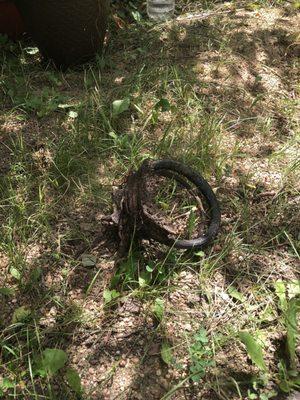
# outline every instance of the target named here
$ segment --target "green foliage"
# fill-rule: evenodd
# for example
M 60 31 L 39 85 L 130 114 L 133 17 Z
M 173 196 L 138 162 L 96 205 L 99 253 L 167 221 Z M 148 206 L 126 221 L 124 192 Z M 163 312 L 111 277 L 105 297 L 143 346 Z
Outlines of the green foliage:
M 14 324 L 19 323 L 23 323 L 27 321 L 31 316 L 32 313 L 30 309 L 25 306 L 22 306 L 14 310 L 12 317 L 12 323 Z
M 120 295 L 121 294 L 114 289 L 112 290 L 105 289 L 103 293 L 103 296 L 105 304 L 108 304 L 112 302 L 113 300 L 117 299 Z
M 113 277 L 111 281 L 111 287 L 116 287 L 119 285 L 121 285 L 125 287 L 131 286 L 133 283 L 137 281 L 137 271 L 138 255 L 137 253 L 133 251 L 125 261 L 121 263 Z
M 42 269 L 39 267 L 35 267 L 37 268 L 33 268 L 30 272 L 29 279 L 29 284 L 33 285 L 39 282 L 42 275 Z
M 111 287 L 114 288 L 131 289 L 138 288 L 142 291 L 148 291 L 160 284 L 164 284 L 172 272 L 168 266 L 174 264 L 176 257 L 175 252 L 171 251 L 166 255 L 165 259 L 160 262 L 154 262 L 151 260 L 144 260 L 142 254 L 138 251 L 134 249 L 130 253 L 128 257 L 125 261 L 121 262 L 111 281 Z
M 52 376 L 56 374 L 59 370 L 65 366 L 67 359 L 67 354 L 63 350 L 59 349 L 52 349 L 48 348 L 43 351 L 41 356 L 37 358 L 35 366 L 35 373 L 43 377 L 48 376 Z
M 4 287 L 0 287 L 0 295 L 7 296 L 12 296 L 14 294 L 14 290 L 12 288 Z
M 277 396 L 278 394 L 276 391 L 272 390 L 264 390 L 264 391 L 257 388 L 256 383 L 254 385 L 256 391 L 247 390 L 247 398 L 250 400 L 268 400 L 273 398 Z
M 228 294 L 233 298 L 241 302 L 245 301 L 245 298 L 242 293 L 237 290 L 234 286 L 230 286 L 228 289 Z
M 118 116 L 118 115 L 123 113 L 129 109 L 130 103 L 130 99 L 128 98 L 124 98 L 126 99 L 119 100 L 115 100 L 112 104 L 112 112 L 113 116 Z
M 8 389 L 13 389 L 15 385 L 12 381 L 6 378 L 1 378 L 0 376 L 0 397 L 4 397 Z
M 162 112 L 166 112 L 171 110 L 171 106 L 170 102 L 166 99 L 165 98 L 161 98 L 154 106 L 156 110 L 161 110 Z
M 213 357 L 213 353 L 211 348 L 209 345 L 209 341 L 207 337 L 207 333 L 205 329 L 201 328 L 193 337 L 193 342 L 189 349 L 190 359 L 190 367 L 191 379 L 195 382 L 199 382 L 205 375 L 207 368 L 214 365 Z
M 297 324 L 297 316 L 300 310 L 300 300 L 299 293 L 300 281 L 292 281 L 285 283 L 282 281 L 277 281 L 275 284 L 275 292 L 279 299 L 279 306 L 281 310 L 283 316 L 284 322 L 286 329 L 286 345 L 287 355 L 291 370 L 290 371 L 293 375 L 296 364 L 296 342 L 299 336 L 299 330 Z M 285 376 L 285 373 L 280 375 Z
M 16 267 L 11 267 L 10 272 L 10 273 L 15 279 L 19 281 L 21 278 L 21 274 L 18 269 L 14 268 Z
M 156 318 L 160 321 L 163 319 L 164 311 L 164 300 L 160 298 L 156 298 L 152 307 L 152 311 Z
M 69 368 L 66 371 L 65 375 L 67 382 L 71 388 L 76 394 L 80 395 L 82 391 L 81 382 L 80 376 L 76 370 Z
M 173 361 L 173 358 L 172 349 L 169 343 L 168 342 L 164 342 L 162 343 L 161 352 L 161 357 L 164 362 L 168 365 L 171 365 Z
M 189 213 L 187 224 L 188 234 L 188 238 L 191 238 L 196 226 L 197 218 L 196 211 L 196 207 L 192 207 L 192 208 Z
M 53 112 L 63 108 L 59 106 L 66 103 L 67 99 L 66 97 L 58 92 L 53 88 L 46 87 L 39 93 L 24 93 L 24 79 L 21 77 L 15 77 L 15 82 L 9 86 L 7 90 L 8 94 L 11 98 L 14 104 L 22 109 L 26 112 L 35 114 L 40 118 L 45 117 Z
M 285 282 L 281 281 L 277 281 L 275 284 L 275 292 L 278 298 L 279 303 L 278 304 L 282 314 L 283 320 L 286 330 L 286 336 L 285 340 L 286 348 L 286 353 L 284 358 L 279 361 L 278 368 L 278 380 L 280 390 L 286 393 L 290 393 L 292 390 L 300 388 L 300 377 L 299 373 L 296 369 L 296 343 L 299 337 L 299 330 L 297 324 L 297 316 L 300 310 L 300 299 L 298 296 L 298 281 Z M 263 356 L 262 348 L 258 341 L 252 335 L 247 332 L 240 332 L 239 335 L 240 339 L 246 347 L 247 352 L 252 361 L 265 373 L 268 372 Z M 255 392 L 248 398 L 258 398 Z M 263 398 L 271 398 L 271 393 L 269 397 L 265 393 Z M 286 298 L 288 293 L 290 299 Z
M 279 299 L 279 305 L 280 309 L 284 312 L 287 308 L 286 288 L 286 286 L 284 282 L 280 280 L 279 280 L 275 282 L 275 292 Z
M 300 297 L 296 298 L 292 298 L 288 303 L 287 309 L 284 316 L 285 318 L 285 323 L 287 331 L 287 346 L 289 357 L 290 362 L 292 370 L 296 368 L 296 341 L 299 335 L 297 323 L 297 315 L 300 310 Z
M 263 354 L 261 346 L 257 340 L 248 332 L 244 331 L 243 331 L 239 333 L 239 337 L 242 342 L 246 347 L 247 352 L 253 363 L 255 363 L 261 370 L 265 372 L 267 370 L 266 365 L 263 358 Z

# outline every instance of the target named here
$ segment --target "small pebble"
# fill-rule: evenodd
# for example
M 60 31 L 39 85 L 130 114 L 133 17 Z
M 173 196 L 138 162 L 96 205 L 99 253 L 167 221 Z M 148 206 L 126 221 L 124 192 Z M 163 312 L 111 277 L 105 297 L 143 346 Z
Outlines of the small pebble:
M 169 384 L 167 380 L 163 378 L 160 380 L 160 382 L 163 388 L 167 390 L 169 388 Z
M 185 330 L 190 331 L 192 330 L 192 328 L 191 324 L 187 324 L 184 326 Z
M 143 398 L 143 396 L 139 393 L 135 392 L 133 395 L 133 399 L 140 400 L 144 399 Z
M 119 363 L 120 368 L 121 367 L 125 367 L 126 365 L 126 360 L 122 359 Z

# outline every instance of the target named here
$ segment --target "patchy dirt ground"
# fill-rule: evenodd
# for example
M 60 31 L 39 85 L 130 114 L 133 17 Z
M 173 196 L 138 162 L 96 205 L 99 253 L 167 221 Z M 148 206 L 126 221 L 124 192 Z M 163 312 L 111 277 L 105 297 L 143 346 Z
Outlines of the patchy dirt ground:
M 0 343 L 19 352 L 11 359 L 1 346 L 0 377 L 8 377 L 16 382 L 16 390 L 23 399 L 43 398 L 75 399 L 76 395 L 62 383 L 62 376 L 55 377 L 51 394 L 42 379 L 34 386 L 29 374 L 22 376 L 35 349 L 58 347 L 67 351 L 69 364 L 79 372 L 85 399 L 95 400 L 132 399 L 205 399 L 249 399 L 252 392 L 258 393 L 260 399 L 288 397 L 278 390 L 280 349 L 285 330 L 275 290 L 276 281 L 300 282 L 299 242 L 300 238 L 299 109 L 299 14 L 287 6 L 254 8 L 223 3 L 203 19 L 195 15 L 202 11 L 196 2 L 177 21 L 152 27 L 134 24 L 112 34 L 105 59 L 82 70 L 62 74 L 42 69 L 36 59 L 24 59 L 34 72 L 21 77 L 26 94 L 21 103 L 18 99 L 19 92 L 14 55 L 7 53 L 3 62 L 10 66 L 2 71 L 5 96 L 1 106 L 0 127 L 0 168 L 3 185 L 0 219 L 4 238 L 0 248 L 0 287 L 14 288 L 15 294 L 0 298 Z M 212 184 L 222 207 L 222 227 L 217 242 L 202 254 L 194 255 L 171 251 L 154 243 L 144 242 L 142 249 L 133 249 L 128 261 L 115 264 L 117 246 L 116 231 L 103 221 L 103 216 L 110 214 L 112 189 L 120 183 L 130 167 L 135 167 L 147 156 L 179 158 L 200 170 Z M 255 391 L 251 382 L 260 372 L 250 361 L 238 337 L 239 330 L 253 331 L 261 342 L 270 375 L 270 381 Z M 36 335 L 31 348 L 27 328 L 11 335 L 11 316 L 19 306 L 26 306 L 35 317 L 28 330 Z M 206 370 L 199 382 L 192 382 L 195 335 L 205 329 L 209 345 L 202 345 L 198 368 Z M 119 119 L 110 114 L 108 104 L 122 97 L 131 97 L 132 106 Z M 46 93 L 47 107 L 33 99 L 49 85 L 55 89 L 53 94 Z M 160 113 L 155 106 L 160 98 L 168 99 L 170 110 Z M 117 298 L 105 305 L 104 292 L 117 291 Z M 92 255 L 91 265 L 83 262 L 80 253 Z M 58 104 L 65 104 L 64 110 L 75 110 L 79 117 L 61 111 Z

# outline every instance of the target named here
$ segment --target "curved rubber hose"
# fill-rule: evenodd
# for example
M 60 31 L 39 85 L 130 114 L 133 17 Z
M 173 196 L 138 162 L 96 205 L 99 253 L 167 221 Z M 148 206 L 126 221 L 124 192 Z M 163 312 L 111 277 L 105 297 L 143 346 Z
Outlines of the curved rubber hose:
M 214 239 L 218 232 L 221 220 L 221 214 L 219 205 L 216 197 L 208 182 L 200 175 L 192 169 L 176 161 L 170 160 L 159 160 L 152 163 L 153 169 L 159 173 L 165 171 L 170 171 L 182 176 L 195 185 L 199 194 L 205 198 L 209 206 L 211 219 L 210 220 L 209 226 L 206 234 L 198 238 L 189 240 L 181 239 L 167 239 L 168 244 L 181 249 L 200 249 L 206 246 Z

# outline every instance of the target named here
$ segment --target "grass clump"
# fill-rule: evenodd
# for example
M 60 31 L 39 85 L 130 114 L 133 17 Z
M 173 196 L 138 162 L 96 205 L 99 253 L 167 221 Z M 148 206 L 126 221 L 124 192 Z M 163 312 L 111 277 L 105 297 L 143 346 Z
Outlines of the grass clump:
M 212 399 L 272 399 L 299 389 L 299 335 L 297 324 L 299 317 L 299 125 L 297 110 L 299 92 L 297 46 L 293 40 L 297 27 L 296 16 L 287 4 L 261 1 L 234 3 L 181 1 L 177 4 L 182 13 L 194 13 L 194 17 L 156 25 L 146 21 L 143 4 L 129 4 L 125 11 L 114 4 L 115 19 L 111 23 L 110 35 L 104 55 L 78 69 L 62 73 L 40 63 L 40 54 L 24 43 L 13 44 L 1 37 L 0 112 L 0 398 L 47 399 L 151 398 L 180 400 L 186 397 Z M 215 190 L 222 208 L 222 227 L 217 240 L 206 250 L 188 254 L 147 241 L 139 248 L 133 243 L 128 258 L 115 264 L 117 234 L 102 219 L 112 212 L 111 192 L 121 184 L 130 169 L 139 167 L 145 158 L 172 158 L 186 163 L 204 176 Z M 191 236 L 197 222 L 192 203 L 176 194 L 175 185 L 166 186 L 155 197 L 159 212 L 174 222 L 173 201 L 186 217 L 187 235 Z M 199 20 L 199 14 L 208 8 L 210 13 L 205 20 Z

